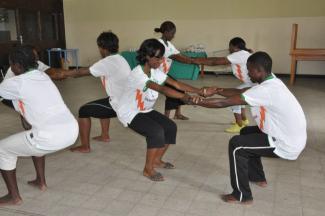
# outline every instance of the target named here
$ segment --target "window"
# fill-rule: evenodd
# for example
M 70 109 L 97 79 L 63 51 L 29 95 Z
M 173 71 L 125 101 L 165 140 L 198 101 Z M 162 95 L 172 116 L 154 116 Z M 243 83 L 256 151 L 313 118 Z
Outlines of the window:
M 6 9 L 4 8 L 0 8 L 0 42 L 17 41 L 17 32 L 16 17 L 15 10 Z

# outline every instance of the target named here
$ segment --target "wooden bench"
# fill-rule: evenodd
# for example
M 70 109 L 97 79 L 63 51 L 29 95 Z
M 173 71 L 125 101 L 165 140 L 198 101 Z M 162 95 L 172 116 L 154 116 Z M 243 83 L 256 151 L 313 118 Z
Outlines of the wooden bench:
M 325 61 L 325 49 L 319 49 L 301 48 L 297 48 L 296 45 L 297 40 L 298 24 L 293 24 L 292 28 L 291 45 L 290 53 L 291 57 L 291 61 L 290 80 L 290 84 L 293 85 L 295 81 L 296 69 L 297 61 Z

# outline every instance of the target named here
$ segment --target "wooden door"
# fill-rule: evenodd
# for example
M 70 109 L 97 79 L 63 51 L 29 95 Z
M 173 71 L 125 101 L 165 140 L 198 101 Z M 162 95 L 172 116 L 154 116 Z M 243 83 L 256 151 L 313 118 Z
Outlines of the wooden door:
M 47 63 L 47 56 L 46 51 L 47 49 L 56 47 L 65 48 L 64 18 L 63 11 L 63 1 L 61 0 L 0 0 L 0 68 L 8 66 L 8 53 L 18 44 L 31 44 L 37 47 L 40 55 L 41 60 Z

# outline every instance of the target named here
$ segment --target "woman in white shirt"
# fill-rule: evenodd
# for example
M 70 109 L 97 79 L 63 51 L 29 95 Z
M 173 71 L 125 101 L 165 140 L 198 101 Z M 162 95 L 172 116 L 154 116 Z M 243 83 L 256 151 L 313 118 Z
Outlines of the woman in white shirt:
M 97 45 L 102 58 L 91 66 L 89 67 L 83 68 L 65 73 L 65 76 L 73 77 L 92 76 L 101 78 L 103 86 L 107 95 L 105 98 L 89 102 L 80 107 L 78 120 L 80 129 L 80 134 L 81 146 L 74 147 L 70 150 L 74 152 L 89 153 L 90 151 L 90 140 L 91 118 L 99 118 L 101 121 L 102 131 L 102 135 L 106 133 L 106 139 L 108 142 L 109 138 L 108 133 L 110 118 L 116 117 L 115 109 L 124 89 L 124 85 L 131 71 L 131 70 L 127 62 L 122 56 L 118 54 L 119 40 L 117 36 L 113 32 L 107 31 L 109 32 L 102 32 L 97 38 Z M 105 137 L 101 136 L 102 139 L 96 139 L 103 141 Z
M 45 72 L 52 80 L 62 80 L 65 78 L 63 73 L 68 71 L 60 68 L 52 68 L 45 64 L 41 61 L 39 60 L 39 56 L 36 47 L 32 45 L 24 45 L 27 47 L 31 49 L 32 49 L 34 55 L 38 65 L 37 68 L 37 70 Z M 13 101 L 4 99 L 1 102 L 5 105 L 9 107 L 14 109 L 15 106 L 17 106 L 17 104 L 14 104 Z M 12 71 L 11 67 L 9 67 L 4 77 L 4 80 L 8 79 L 15 76 L 14 72 Z M 31 126 L 29 124 L 21 115 L 21 119 L 22 125 L 25 130 L 29 130 Z
M 206 96 L 210 93 L 205 89 L 199 89 L 191 86 L 184 83 L 178 82 L 170 78 L 163 72 L 159 68 L 163 60 L 165 49 L 163 45 L 156 39 L 148 39 L 142 43 L 138 52 L 137 59 L 140 64 L 132 70 L 126 84 L 124 86 L 124 92 L 118 104 L 117 115 L 123 125 L 146 137 L 147 145 L 146 163 L 142 174 L 153 181 L 163 181 L 164 179 L 161 173 L 157 172 L 154 168 L 161 167 L 159 168 L 173 169 L 175 166 L 168 162 L 164 162 L 162 159 L 170 144 L 175 144 L 177 128 L 174 122 L 164 115 L 154 110 L 153 107 L 158 97 L 159 92 L 171 97 L 187 101 L 191 96 L 181 92 L 165 86 L 164 82 L 179 90 Z
M 240 80 L 241 84 L 236 89 L 241 89 L 253 86 L 253 84 L 248 75 L 248 72 L 246 64 L 248 59 L 252 52 L 252 50 L 246 48 L 246 44 L 244 40 L 239 37 L 235 37 L 230 40 L 229 45 L 229 50 L 230 54 L 225 57 L 220 57 L 200 58 L 196 60 L 201 64 L 212 66 L 219 65 L 231 65 L 233 74 L 236 78 Z M 234 114 L 235 120 L 232 126 L 226 129 L 225 132 L 232 133 L 238 133 L 241 129 L 249 124 L 249 121 L 246 116 L 245 111 L 245 106 L 234 106 L 230 108 Z
M 16 178 L 16 163 L 18 157 L 23 157 L 32 156 L 36 172 L 36 179 L 28 183 L 43 190 L 46 190 L 45 171 L 45 155 L 65 148 L 73 144 L 77 138 L 78 134 L 78 126 L 77 122 L 65 104 L 58 90 L 47 74 L 41 71 L 37 70 L 37 63 L 34 55 L 32 49 L 25 47 L 19 47 L 12 52 L 9 57 L 11 67 L 16 76 L 7 79 L 0 84 L 0 97 L 18 102 L 17 110 L 30 124 L 33 127 L 29 130 L 12 135 L 4 139 L 0 140 L 0 170 L 8 190 L 8 194 L 0 198 L 0 206 L 20 204 L 22 200 L 18 190 Z
M 162 34 L 161 38 L 158 40 L 164 45 L 165 49 L 165 52 L 163 61 L 161 66 L 161 70 L 167 74 L 168 74 L 171 65 L 173 60 L 179 61 L 179 62 L 187 64 L 196 64 L 195 59 L 186 56 L 181 54 L 170 41 L 173 39 L 176 33 L 176 27 L 174 23 L 170 21 L 166 21 L 161 24 L 160 28 L 155 28 L 154 31 Z M 165 107 L 165 114 L 168 118 L 170 114 L 170 111 L 175 109 L 175 112 L 174 119 L 184 120 L 188 120 L 189 118 L 181 114 L 181 105 L 185 105 L 184 104 L 181 100 L 173 98 L 166 96 Z M 168 76 L 172 78 L 169 74 Z M 170 86 L 168 86 L 172 88 L 174 87 Z

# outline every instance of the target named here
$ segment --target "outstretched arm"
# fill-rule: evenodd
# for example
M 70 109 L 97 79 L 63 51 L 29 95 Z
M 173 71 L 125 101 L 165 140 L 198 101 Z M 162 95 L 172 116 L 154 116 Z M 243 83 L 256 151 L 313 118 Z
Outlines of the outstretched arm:
M 250 88 L 239 89 L 233 88 L 222 88 L 214 87 L 215 93 L 216 94 L 226 97 L 231 97 L 233 96 L 242 94 L 244 92 Z
M 172 55 L 167 58 L 169 58 L 173 60 L 179 61 L 179 62 L 187 64 L 197 64 L 193 62 L 195 61 L 193 61 L 194 59 L 184 55 L 180 54 L 174 54 L 176 55 Z
M 147 84 L 147 87 L 154 90 L 159 92 L 169 97 L 173 98 L 180 99 L 185 102 L 188 103 L 191 101 L 189 100 L 200 100 L 201 97 L 197 96 L 191 96 L 185 93 L 180 92 L 166 86 L 157 84 L 153 82 L 149 81 Z
M 196 93 L 198 95 L 205 97 L 212 96 L 216 91 L 214 88 L 208 87 L 197 88 L 182 82 L 177 81 L 172 79 L 168 77 L 166 81 L 166 83 L 167 83 L 172 86 L 179 90 L 192 93 Z
M 91 75 L 88 67 L 86 68 L 82 68 L 70 70 L 66 70 L 58 68 L 51 68 L 45 71 L 52 79 L 57 80 L 61 80 L 70 77 L 76 78 L 79 77 Z
M 64 75 L 63 71 L 65 70 L 62 69 L 54 68 L 50 68 L 44 71 L 52 80 L 62 80 L 66 78 Z
M 208 58 L 195 58 L 193 59 L 193 63 L 197 64 L 201 64 L 210 66 L 223 65 L 228 65 L 232 63 L 225 57 L 210 57 Z
M 219 98 L 201 99 L 202 100 L 194 99 L 192 100 L 193 104 L 197 104 L 197 105 L 209 108 L 222 108 L 237 105 L 247 105 L 246 101 L 240 96 L 242 95 L 234 95 L 234 96 L 226 98 Z
M 184 93 L 180 92 L 166 86 L 162 85 L 160 85 L 156 83 L 150 81 L 147 83 L 147 87 L 154 90 L 159 92 L 169 97 L 180 99 L 182 99 L 185 95 Z
M 204 95 L 204 90 L 202 89 L 197 88 L 182 82 L 177 81 L 168 77 L 167 76 L 166 83 L 167 83 L 172 86 L 179 90 L 187 92 L 195 93 L 202 96 Z

